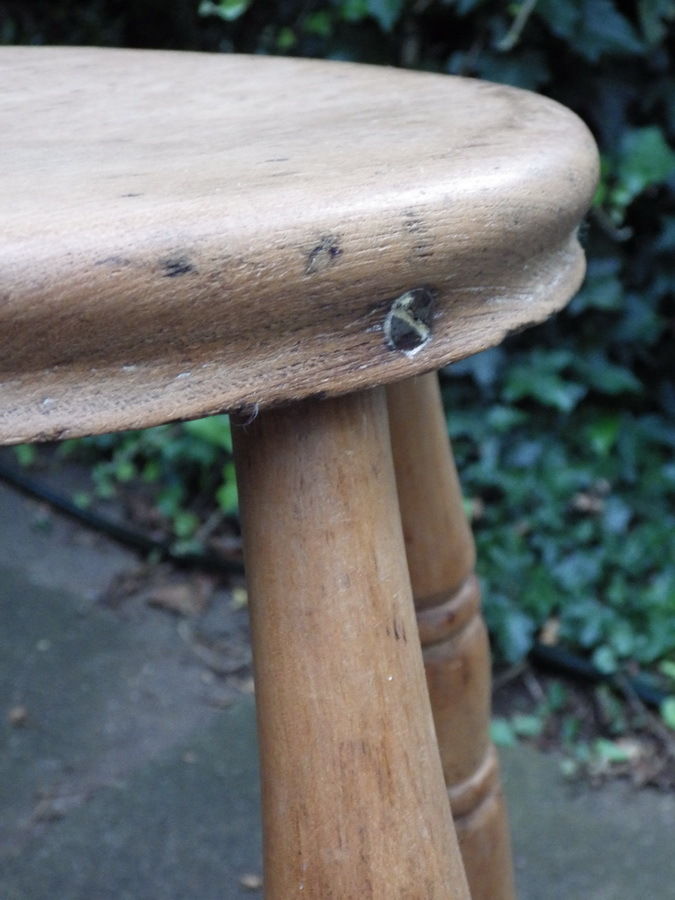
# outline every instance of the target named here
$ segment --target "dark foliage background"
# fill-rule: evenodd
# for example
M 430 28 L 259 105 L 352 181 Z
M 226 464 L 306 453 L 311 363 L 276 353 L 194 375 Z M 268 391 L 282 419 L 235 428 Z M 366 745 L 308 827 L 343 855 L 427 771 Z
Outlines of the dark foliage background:
M 0 1 L 0 40 L 5 43 L 68 43 L 286 54 L 363 61 L 480 77 L 532 89 L 554 97 L 578 112 L 594 132 L 603 157 L 603 179 L 584 233 L 590 267 L 584 289 L 558 318 L 443 373 L 450 427 L 479 546 L 487 616 L 499 657 L 512 661 L 522 657 L 537 636 L 585 653 L 603 670 L 646 668 L 672 680 L 675 670 L 675 396 L 675 279 L 675 70 L 672 63 L 675 0 L 544 0 L 507 4 L 490 0 L 327 0 L 320 2 L 241 0 L 139 0 L 133 4 L 110 0 Z M 235 504 L 226 421 L 218 420 L 88 441 L 98 455 L 94 472 L 100 492 L 110 491 L 115 481 L 141 478 L 159 483 L 159 502 L 180 539 L 189 540 L 196 527 L 195 487 L 217 488 L 220 507 L 230 512 Z

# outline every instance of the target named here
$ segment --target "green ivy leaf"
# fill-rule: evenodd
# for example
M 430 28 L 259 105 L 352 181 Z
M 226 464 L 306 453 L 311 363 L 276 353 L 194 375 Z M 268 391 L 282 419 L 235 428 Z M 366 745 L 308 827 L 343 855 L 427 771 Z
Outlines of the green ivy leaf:
M 350 22 L 360 22 L 368 15 L 369 5 L 368 0 L 343 0 L 338 7 L 338 14 L 343 21 Z
M 496 717 L 491 721 L 490 731 L 490 735 L 493 742 L 496 746 L 503 747 L 514 747 L 517 743 L 516 736 L 509 721 L 503 718 Z
M 627 658 L 634 652 L 635 646 L 635 636 L 633 630 L 626 620 L 618 619 L 610 629 L 609 642 L 616 655 L 621 658 Z
M 647 348 L 658 341 L 666 326 L 666 319 L 654 309 L 652 298 L 630 293 L 624 296 L 622 304 L 622 316 L 614 330 L 614 337 L 616 341 L 632 345 L 643 343 Z
M 173 527 L 176 537 L 183 539 L 191 537 L 199 527 L 200 521 L 197 515 L 189 511 L 183 510 L 178 510 L 173 517 Z
M 198 14 L 201 16 L 214 16 L 228 22 L 233 21 L 239 18 L 247 11 L 251 4 L 252 0 L 218 0 L 218 2 L 212 2 L 212 0 L 202 0 L 198 8 Z
M 611 451 L 615 444 L 618 436 L 621 425 L 621 418 L 617 413 L 612 413 L 600 417 L 587 425 L 585 429 L 586 437 L 590 446 L 594 452 L 601 456 L 605 456 Z
M 593 742 L 593 752 L 602 760 L 609 763 L 624 763 L 629 761 L 631 757 L 629 749 L 621 744 L 603 738 L 599 738 Z
M 37 457 L 37 451 L 35 446 L 31 444 L 20 444 L 13 447 L 17 460 L 22 467 L 28 467 L 34 463 Z
M 625 534 L 633 514 L 631 507 L 619 497 L 610 495 L 605 502 L 602 519 L 604 528 L 611 534 Z M 625 585 L 625 580 L 620 578 L 618 571 L 614 576 L 613 587 L 608 588 L 608 598 L 612 600 L 612 589 L 616 597 L 622 597 L 618 602 L 623 602 L 626 596 Z
M 183 485 L 179 483 L 173 483 L 163 488 L 158 497 L 157 502 L 157 507 L 162 514 L 174 518 L 179 512 L 183 504 L 185 493 L 185 489 Z
M 599 671 L 608 674 L 614 673 L 617 669 L 618 665 L 615 653 L 613 649 L 606 645 L 602 645 L 593 652 L 592 661 Z
M 667 727 L 675 731 L 675 696 L 666 698 L 661 705 L 661 709 L 660 710 L 662 718 Z
M 501 631 L 505 657 L 510 662 L 515 662 L 525 656 L 531 647 L 534 631 L 533 619 L 516 609 L 512 609 L 507 619 L 502 622 Z
M 587 357 L 579 357 L 574 362 L 573 367 L 578 376 L 590 387 L 609 396 L 614 396 L 624 393 L 639 393 L 642 389 L 642 385 L 639 379 L 627 368 L 610 362 L 602 353 L 598 352 Z
M 575 35 L 581 16 L 578 4 L 556 0 L 539 0 L 535 8 L 536 14 L 543 20 L 554 35 L 565 40 L 569 40 Z
M 654 249 L 663 253 L 669 253 L 675 250 L 675 216 L 663 216 L 661 231 L 658 237 L 654 243 Z
M 621 308 L 624 290 L 620 278 L 620 269 L 619 260 L 615 257 L 597 257 L 589 262 L 586 280 L 581 290 L 570 306 L 569 311 L 576 315 L 589 309 L 608 310 L 615 310 Z
M 653 184 L 657 184 L 675 173 L 675 153 L 668 144 L 660 128 L 654 124 L 644 128 L 639 128 L 626 132 L 621 145 L 621 154 L 618 171 L 620 180 L 631 185 L 638 193 Z
M 72 499 L 73 503 L 80 509 L 86 509 L 90 507 L 92 503 L 92 497 L 90 493 L 85 491 L 77 491 L 73 494 Z
M 303 29 L 307 34 L 311 34 L 324 39 L 329 37 L 332 33 L 333 26 L 331 13 L 327 10 L 317 10 L 304 17 L 302 24 Z
M 530 738 L 537 737 L 542 733 L 545 723 L 541 716 L 521 714 L 517 714 L 512 717 L 511 722 L 514 733 L 520 737 L 526 737 Z
M 136 476 L 137 471 L 135 466 L 131 460 L 122 458 L 114 464 L 114 477 L 122 483 L 129 482 Z
M 467 14 L 486 2 L 486 0 L 455 0 L 456 9 L 458 14 L 462 16 Z M 446 2 L 451 3 L 454 1 L 452 0 L 446 0 Z
M 276 48 L 282 53 L 286 53 L 292 49 L 297 43 L 297 37 L 293 29 L 287 26 L 283 26 L 278 31 L 276 39 Z
M 228 415 L 216 415 L 183 423 L 183 429 L 190 435 L 200 440 L 231 453 L 232 449 L 232 443 L 230 421 Z
M 520 601 L 524 610 L 534 615 L 537 621 L 542 622 L 549 616 L 561 599 L 561 592 L 556 586 L 548 568 L 542 565 L 536 565 L 528 573 L 528 578 L 523 586 Z
M 675 661 L 669 660 L 664 660 L 659 664 L 659 669 L 665 676 L 674 681 L 675 681 Z
M 656 45 L 666 37 L 668 29 L 667 23 L 672 21 L 675 17 L 675 6 L 672 0 L 639 0 L 637 7 L 638 15 L 642 32 L 648 44 Z
M 221 511 L 227 515 L 232 515 L 236 513 L 238 509 L 238 492 L 236 479 L 233 462 L 228 462 L 223 469 L 223 480 L 220 485 L 215 494 L 216 500 Z
M 505 399 L 515 401 L 525 398 L 531 398 L 543 404 L 564 412 L 569 412 L 574 409 L 586 392 L 586 388 L 578 383 L 566 380 L 555 372 L 542 372 L 534 370 L 526 366 L 515 366 L 508 374 L 504 392 Z
M 535 50 L 527 50 L 516 55 L 492 56 L 485 56 L 480 59 L 477 69 L 477 74 L 484 79 L 534 91 L 550 81 L 551 73 L 544 55 Z
M 641 193 L 650 186 L 660 183 L 675 174 L 675 153 L 667 143 L 660 128 L 655 125 L 633 130 L 626 133 L 622 141 L 616 173 L 617 183 L 611 192 L 610 201 L 616 207 L 623 210 Z
M 517 426 L 524 423 L 528 417 L 523 411 L 516 408 L 499 404 L 496 404 L 488 408 L 487 417 L 487 423 L 488 427 L 498 433 L 503 433 L 511 431 Z
M 387 32 L 391 31 L 399 19 L 403 10 L 405 4 L 405 0 L 367 0 L 367 4 L 369 13 L 378 23 L 382 29 Z
M 579 27 L 573 43 L 573 48 L 590 62 L 596 62 L 605 54 L 621 55 L 640 54 L 643 50 L 643 45 L 629 20 L 619 11 L 611 0 L 582 0 Z

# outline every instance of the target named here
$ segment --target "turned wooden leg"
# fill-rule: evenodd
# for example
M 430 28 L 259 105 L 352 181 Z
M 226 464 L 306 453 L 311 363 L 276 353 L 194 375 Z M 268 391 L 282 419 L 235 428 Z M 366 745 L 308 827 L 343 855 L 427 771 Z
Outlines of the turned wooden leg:
M 462 507 L 461 492 L 448 439 L 436 373 L 389 386 L 388 397 L 392 443 L 405 543 L 430 696 L 443 767 L 464 864 L 473 900 L 511 900 L 515 897 L 506 810 L 500 787 L 496 753 L 489 737 L 491 677 L 488 638 L 480 612 L 479 586 L 474 571 L 475 551 L 471 532 Z
M 253 644 L 262 778 L 265 887 L 268 900 L 288 900 L 292 897 L 345 900 L 409 898 L 415 900 L 469 898 L 445 792 L 416 627 L 397 502 L 384 389 L 323 401 L 305 401 L 283 409 L 264 412 L 251 424 L 235 429 L 235 455 L 242 510 Z

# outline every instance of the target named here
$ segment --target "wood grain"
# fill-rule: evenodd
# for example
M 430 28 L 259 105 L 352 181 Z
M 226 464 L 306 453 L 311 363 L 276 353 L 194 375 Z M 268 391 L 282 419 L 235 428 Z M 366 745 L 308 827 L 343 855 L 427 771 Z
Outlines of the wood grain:
M 498 760 L 489 737 L 491 693 L 488 635 L 480 613 L 480 589 L 474 572 L 475 551 L 471 532 L 463 510 L 461 490 L 450 448 L 437 376 L 431 373 L 387 388 L 393 451 L 406 550 L 433 714 L 445 777 L 465 868 L 473 900 L 514 900 L 515 895 L 506 809 L 500 786 Z
M 252 627 L 262 776 L 265 889 L 267 900 L 307 897 L 316 900 L 469 900 L 443 780 L 416 627 L 398 510 L 384 392 L 378 389 L 342 398 L 302 402 L 286 409 L 263 412 L 251 425 L 234 429 L 237 471 L 241 494 Z
M 578 287 L 584 267 L 575 231 L 591 200 L 597 176 L 597 154 L 587 129 L 573 114 L 548 99 L 503 86 L 440 75 L 325 61 L 109 49 L 2 47 L 0 51 L 0 196 L 0 442 L 47 439 L 147 425 L 226 410 L 272 405 L 312 395 L 338 394 L 429 371 L 500 341 L 507 332 L 541 320 L 563 305 Z M 394 301 L 411 291 L 427 291 L 429 337 L 420 347 L 392 343 L 389 328 Z

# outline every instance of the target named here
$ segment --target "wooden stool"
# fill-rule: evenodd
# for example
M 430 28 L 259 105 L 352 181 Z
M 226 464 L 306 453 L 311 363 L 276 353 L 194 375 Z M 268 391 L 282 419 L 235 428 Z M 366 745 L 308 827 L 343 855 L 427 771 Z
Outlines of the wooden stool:
M 262 768 L 266 895 L 271 899 L 513 898 L 507 831 L 494 751 L 489 742 L 489 658 L 474 570 L 474 552 L 444 427 L 433 370 L 499 342 L 507 333 L 543 319 L 567 302 L 579 285 L 585 264 L 575 233 L 593 195 L 598 164 L 592 138 L 576 117 L 550 100 L 503 86 L 431 74 L 307 60 L 143 51 L 5 47 L 0 49 L 0 195 L 3 199 L 0 250 L 0 441 L 10 442 L 58 439 L 228 411 L 236 416 L 235 447 L 246 547 Z M 445 774 L 471 891 L 467 886 L 446 794 Z M 417 628 L 425 648 L 429 701 Z

